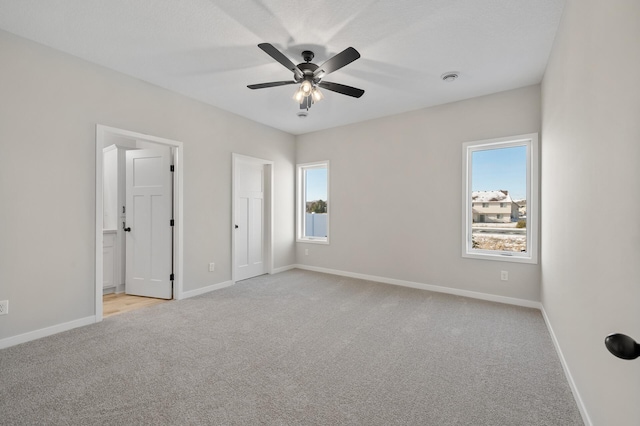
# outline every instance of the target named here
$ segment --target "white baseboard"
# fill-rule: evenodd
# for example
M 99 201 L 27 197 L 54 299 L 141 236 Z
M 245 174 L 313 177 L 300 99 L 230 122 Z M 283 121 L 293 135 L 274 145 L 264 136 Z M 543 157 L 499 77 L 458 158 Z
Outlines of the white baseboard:
M 213 291 L 217 290 L 231 286 L 235 284 L 233 281 L 229 280 L 224 282 L 204 287 L 195 290 L 187 291 L 182 292 L 179 299 L 185 299 L 193 297 Z
M 443 293 L 483 300 L 496 302 L 525 307 L 540 309 L 541 305 L 540 302 L 503 296 L 489 294 L 447 287 L 382 277 L 363 274 L 311 266 L 298 264 L 294 267 L 301 269 L 360 279 L 377 282 Z
M 2 339 L 0 339 L 0 349 L 2 349 L 48 336 L 73 329 L 75 328 L 92 324 L 96 322 L 96 316 L 90 316 L 84 318 L 36 330 L 15 336 Z
M 298 268 L 299 266 L 295 264 L 291 265 L 290 265 L 273 269 L 272 274 L 275 274 L 287 271 L 293 269 Z
M 562 351 L 552 326 L 543 305 L 541 305 L 541 312 L 553 342 L 554 346 L 559 357 L 560 361 L 576 402 L 585 426 L 592 426 L 593 424 L 587 411 L 584 403 L 578 390 Z

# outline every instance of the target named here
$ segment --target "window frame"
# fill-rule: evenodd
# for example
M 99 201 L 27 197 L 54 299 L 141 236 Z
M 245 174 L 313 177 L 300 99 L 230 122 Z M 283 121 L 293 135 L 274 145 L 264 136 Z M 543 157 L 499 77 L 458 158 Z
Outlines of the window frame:
M 534 264 L 538 264 L 538 242 L 539 238 L 538 225 L 539 177 L 538 133 L 530 133 L 521 135 L 499 138 L 467 142 L 463 143 L 462 150 L 462 158 L 463 162 L 462 175 L 462 257 L 467 258 Z M 527 159 L 526 184 L 527 220 L 526 233 L 527 249 L 525 253 L 492 250 L 472 249 L 472 225 L 473 221 L 472 202 L 472 153 L 479 151 L 513 147 L 526 146 Z
M 296 241 L 300 242 L 318 244 L 329 244 L 330 230 L 330 165 L 330 160 L 320 161 L 296 164 Z M 311 169 L 326 168 L 327 172 L 327 206 L 327 237 L 309 237 L 304 235 L 306 222 L 306 176 L 305 171 Z

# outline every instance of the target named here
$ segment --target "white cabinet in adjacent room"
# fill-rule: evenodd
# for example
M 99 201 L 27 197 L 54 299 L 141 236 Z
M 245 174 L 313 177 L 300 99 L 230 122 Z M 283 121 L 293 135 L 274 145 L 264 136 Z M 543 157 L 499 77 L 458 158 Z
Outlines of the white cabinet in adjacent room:
M 114 292 L 117 285 L 116 281 L 117 273 L 116 269 L 117 265 L 116 261 L 117 257 L 116 240 L 117 235 L 115 230 L 103 231 L 103 289 L 109 289 L 113 288 Z
M 126 174 L 125 153 L 127 148 L 118 146 L 114 144 L 103 149 L 103 206 L 104 266 L 103 288 L 119 293 L 124 291 L 125 283 L 125 253 L 123 223 L 125 219 L 125 190 Z

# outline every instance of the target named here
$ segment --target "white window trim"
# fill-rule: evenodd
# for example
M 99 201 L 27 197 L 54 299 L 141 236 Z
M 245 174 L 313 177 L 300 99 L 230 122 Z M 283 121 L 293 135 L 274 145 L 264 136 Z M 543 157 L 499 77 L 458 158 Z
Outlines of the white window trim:
M 307 163 L 296 164 L 296 172 L 297 176 L 296 183 L 296 241 L 300 242 L 318 244 L 329 244 L 330 230 L 331 211 L 330 194 L 330 160 Z M 304 170 L 313 168 L 326 168 L 327 172 L 327 237 L 304 237 L 305 215 L 306 210 L 305 199 Z
M 538 172 L 539 167 L 538 160 L 538 133 L 527 134 L 502 138 L 482 140 L 463 143 L 462 155 L 463 157 L 462 178 L 462 257 L 467 258 L 538 264 L 538 213 L 539 183 Z M 472 190 L 471 173 L 472 168 L 471 157 L 473 152 L 482 150 L 513 147 L 523 145 L 527 146 L 527 174 L 526 178 L 527 192 L 526 196 L 527 202 L 527 221 L 526 234 L 528 251 L 525 253 L 472 249 L 472 241 L 471 226 L 473 216 L 471 194 Z

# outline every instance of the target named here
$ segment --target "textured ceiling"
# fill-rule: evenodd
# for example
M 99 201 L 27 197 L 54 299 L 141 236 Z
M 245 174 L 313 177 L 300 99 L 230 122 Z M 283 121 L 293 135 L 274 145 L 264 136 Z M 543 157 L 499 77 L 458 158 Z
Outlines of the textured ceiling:
M 293 134 L 300 134 L 539 83 L 543 75 L 565 0 L 320 0 L 316 2 L 293 0 L 0 0 L 0 28 L 43 44 Z M 256 46 L 264 41 L 273 44 L 295 63 L 302 62 L 301 51 L 312 50 L 315 54 L 314 63 L 320 64 L 351 45 L 360 52 L 361 58 L 324 78 L 329 81 L 365 89 L 365 95 L 357 99 L 324 90 L 325 99 L 312 107 L 307 118 L 298 118 L 299 106 L 291 99 L 296 87 L 292 85 L 250 91 L 245 85 L 290 79 L 294 75 Z M 439 76 L 448 71 L 460 71 L 460 78 L 452 83 L 443 82 Z

